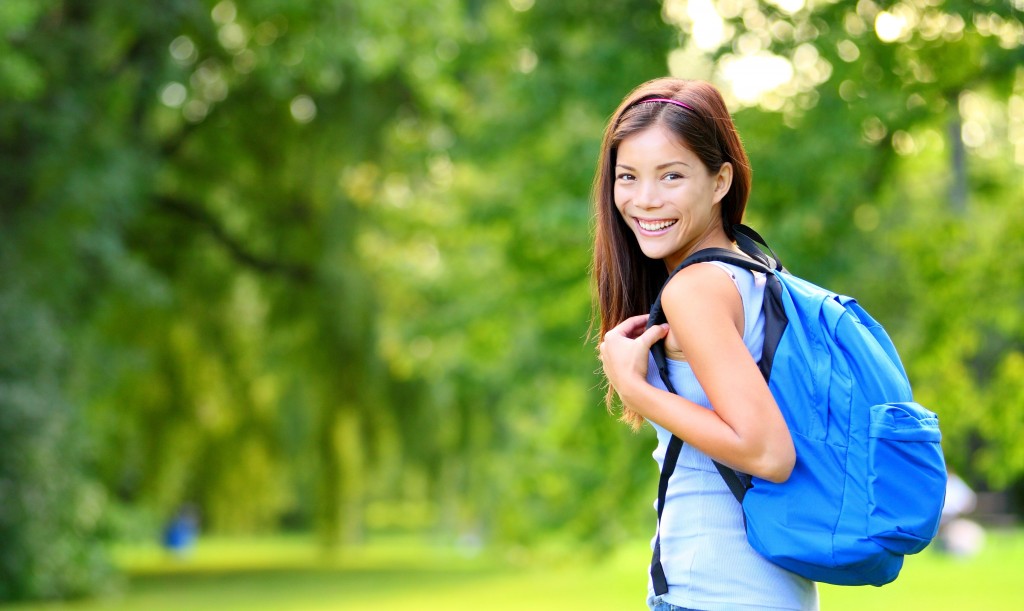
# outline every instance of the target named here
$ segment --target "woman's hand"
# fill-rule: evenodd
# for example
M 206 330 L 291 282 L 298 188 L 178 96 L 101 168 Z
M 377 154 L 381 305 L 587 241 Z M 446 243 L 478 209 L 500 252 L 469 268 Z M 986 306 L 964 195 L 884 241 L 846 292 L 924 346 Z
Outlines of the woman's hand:
M 606 377 L 625 404 L 630 405 L 629 393 L 638 383 L 645 384 L 651 347 L 668 334 L 668 324 L 655 325 L 644 331 L 649 316 L 645 314 L 629 318 L 607 332 L 599 347 L 599 354 Z

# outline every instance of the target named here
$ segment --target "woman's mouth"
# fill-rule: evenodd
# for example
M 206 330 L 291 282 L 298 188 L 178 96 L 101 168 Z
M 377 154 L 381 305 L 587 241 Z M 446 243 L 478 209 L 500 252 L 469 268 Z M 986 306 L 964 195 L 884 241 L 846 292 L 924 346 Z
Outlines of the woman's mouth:
M 645 233 L 660 233 L 667 229 L 676 223 L 678 219 L 642 219 L 634 217 L 638 227 Z

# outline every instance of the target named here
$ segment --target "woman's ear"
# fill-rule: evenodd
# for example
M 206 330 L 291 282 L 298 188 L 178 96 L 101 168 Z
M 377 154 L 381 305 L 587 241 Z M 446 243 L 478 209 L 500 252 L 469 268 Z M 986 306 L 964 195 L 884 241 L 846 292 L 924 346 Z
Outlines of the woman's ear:
M 724 162 L 720 168 L 715 178 L 714 202 L 719 203 L 730 190 L 733 177 L 733 165 L 729 162 Z

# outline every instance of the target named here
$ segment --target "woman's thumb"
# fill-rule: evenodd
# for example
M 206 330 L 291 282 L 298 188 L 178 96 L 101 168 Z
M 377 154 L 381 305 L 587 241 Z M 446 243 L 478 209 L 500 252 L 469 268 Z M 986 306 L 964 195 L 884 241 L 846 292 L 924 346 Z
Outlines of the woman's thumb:
M 645 331 L 638 339 L 642 343 L 649 349 L 652 346 L 660 340 L 667 336 L 669 328 L 668 324 L 664 323 L 662 324 L 654 325 Z

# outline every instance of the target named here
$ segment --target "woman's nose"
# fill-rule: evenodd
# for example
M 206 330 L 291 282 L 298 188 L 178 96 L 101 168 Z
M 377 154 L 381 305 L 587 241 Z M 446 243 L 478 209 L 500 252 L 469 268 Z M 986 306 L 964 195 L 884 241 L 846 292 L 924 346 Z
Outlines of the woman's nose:
M 646 209 L 653 209 L 661 206 L 661 201 L 659 195 L 659 191 L 655 182 L 651 181 L 641 181 L 638 186 L 636 202 L 639 207 Z

